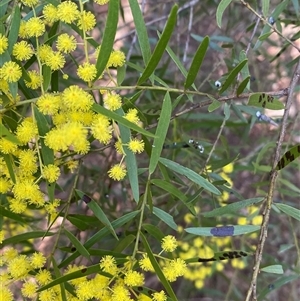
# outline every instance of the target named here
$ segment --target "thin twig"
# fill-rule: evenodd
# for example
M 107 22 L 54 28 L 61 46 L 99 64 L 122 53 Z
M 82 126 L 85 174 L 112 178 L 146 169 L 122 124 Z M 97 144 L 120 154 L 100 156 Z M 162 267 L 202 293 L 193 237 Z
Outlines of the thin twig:
M 255 259 L 255 264 L 254 264 L 252 277 L 249 289 L 248 290 L 245 301 L 250 301 L 251 295 L 253 301 L 257 301 L 256 290 L 256 286 L 259 269 L 262 260 L 263 250 L 266 241 L 271 208 L 273 201 L 273 196 L 275 189 L 276 181 L 278 176 L 278 172 L 275 169 L 278 162 L 280 158 L 280 153 L 285 135 L 286 129 L 288 125 L 288 117 L 291 106 L 293 102 L 294 95 L 293 95 L 296 85 L 299 80 L 300 76 L 300 60 L 299 60 L 291 81 L 288 95 L 285 108 L 278 140 L 273 163 L 272 170 L 270 177 L 270 182 L 269 189 L 266 202 L 264 206 L 263 219 L 261 228 L 260 235 L 259 243 L 256 250 Z
M 244 0 L 240 0 L 243 5 L 245 6 L 254 14 L 265 24 L 269 26 L 275 32 L 281 37 L 285 40 L 296 49 L 300 52 L 300 48 L 289 39 L 282 34 L 276 27 L 268 22 L 263 16 L 256 12 L 256 10 L 252 8 L 249 4 L 250 3 L 245 2 Z
M 190 37 L 193 21 L 193 16 L 194 12 L 193 7 L 192 5 L 190 8 L 189 20 L 187 36 L 183 58 L 183 63 L 185 63 L 187 58 L 187 54 L 189 47 Z

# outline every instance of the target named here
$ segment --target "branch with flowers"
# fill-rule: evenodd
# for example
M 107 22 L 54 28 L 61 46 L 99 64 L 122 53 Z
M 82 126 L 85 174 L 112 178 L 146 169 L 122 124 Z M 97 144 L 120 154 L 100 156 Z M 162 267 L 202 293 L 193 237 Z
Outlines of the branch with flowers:
M 226 270 L 226 261 L 237 271 L 247 268 L 247 259 L 255 254 L 257 234 L 263 219 L 265 237 L 268 221 L 263 218 L 259 205 L 266 197 L 244 197 L 233 188 L 234 164 L 253 162 L 256 155 L 255 151 L 242 158 L 228 158 L 230 149 L 224 140 L 221 148 L 217 147 L 224 129 L 240 128 L 249 133 L 258 121 L 267 121 L 262 125 L 273 126 L 276 122 L 268 124 L 269 117 L 258 119 L 263 109 L 278 110 L 285 108 L 279 98 L 292 94 L 296 85 L 271 91 L 254 93 L 250 88 L 251 81 L 247 54 L 243 49 L 226 74 L 217 81 L 213 81 L 215 68 L 204 79 L 200 87 L 196 87 L 197 79 L 205 58 L 216 43 L 208 36 L 203 38 L 191 58 L 190 68 L 186 68 L 170 47 L 180 13 L 189 8 L 192 12 L 197 3 L 193 0 L 179 8 L 176 4 L 170 8 L 169 16 L 154 20 L 167 20 L 152 51 L 149 36 L 144 16 L 144 1 L 129 0 L 129 8 L 118 0 L 70 1 L 18 0 L 0 2 L 0 16 L 3 23 L 0 27 L 0 207 L 1 280 L 0 295 L 4 300 L 66 300 L 75 301 L 94 300 L 155 301 L 178 300 L 190 291 L 203 289 L 208 278 Z M 209 111 L 200 116 L 201 141 L 195 143 L 200 153 L 188 149 L 184 157 L 176 149 L 170 160 L 163 150 L 170 132 L 178 139 L 183 118 L 204 107 Z M 126 52 L 115 47 L 118 25 L 124 18 L 124 8 L 129 9 L 136 30 L 128 30 L 138 41 L 139 58 L 126 57 Z M 170 80 L 174 72 L 163 65 L 166 51 L 180 74 L 180 81 Z M 287 154 L 283 161 L 278 155 L 272 167 L 294 164 Z M 214 143 L 209 139 L 210 129 L 221 129 Z M 271 167 L 259 166 L 260 155 L 254 167 L 259 172 L 271 171 Z M 277 34 L 297 49 L 293 39 L 288 39 L 276 28 L 272 27 Z M 219 4 L 217 20 L 226 8 Z M 233 193 L 239 200 L 230 204 L 230 197 Z M 192 133 L 194 121 L 185 123 Z M 227 301 L 233 288 L 231 282 L 227 294 Z M 242 236 L 238 245 L 233 236 Z M 209 89 L 201 88 L 207 82 Z M 289 126 L 285 116 L 284 127 Z M 262 145 L 257 150 L 266 151 Z M 250 285 L 255 285 L 256 275 Z M 202 153 L 207 148 L 209 155 Z M 268 198 L 268 207 L 273 202 Z M 256 268 L 261 263 L 256 259 Z M 231 110 L 238 118 L 232 117 Z

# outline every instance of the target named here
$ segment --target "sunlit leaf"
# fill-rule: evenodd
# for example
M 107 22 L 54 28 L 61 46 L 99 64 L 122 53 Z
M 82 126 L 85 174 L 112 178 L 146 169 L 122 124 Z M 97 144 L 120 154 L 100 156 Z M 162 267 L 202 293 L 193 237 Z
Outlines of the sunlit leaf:
M 300 144 L 299 144 L 297 145 L 296 145 L 287 151 L 282 157 L 277 164 L 276 169 L 279 170 L 283 169 L 285 167 L 292 162 L 297 158 L 300 156 Z
M 221 0 L 217 8 L 216 14 L 216 18 L 218 27 L 222 28 L 222 20 L 223 14 L 226 9 L 228 6 L 233 0 Z
M 262 271 L 268 273 L 279 274 L 283 274 L 284 272 L 282 266 L 283 265 L 271 265 L 260 269 L 260 271 Z
M 277 99 L 270 95 L 268 95 L 264 93 L 252 93 L 249 97 L 248 102 L 248 106 L 252 106 L 261 107 L 274 110 L 280 110 L 284 109 L 284 104 Z

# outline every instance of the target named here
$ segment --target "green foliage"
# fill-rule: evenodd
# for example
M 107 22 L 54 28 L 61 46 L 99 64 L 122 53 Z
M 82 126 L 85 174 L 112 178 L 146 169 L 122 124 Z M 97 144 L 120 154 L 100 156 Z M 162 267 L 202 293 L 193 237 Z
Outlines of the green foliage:
M 247 300 L 267 300 L 274 289 L 281 296 L 295 290 L 299 275 L 299 244 L 297 240 L 299 216 L 299 147 L 297 143 L 299 116 L 282 116 L 281 110 L 288 111 L 295 103 L 285 105 L 282 96 L 299 101 L 293 90 L 298 91 L 294 66 L 299 58 L 290 51 L 292 47 L 299 51 L 295 41 L 299 36 L 299 5 L 297 1 L 282 1 L 277 5 L 267 0 L 262 1 L 262 14 L 248 2 L 227 0 L 190 3 L 142 5 L 136 0 L 130 0 L 127 8 L 120 0 L 70 1 L 22 0 L 18 2 L 1 1 L 0 8 L 0 234 L 3 285 L 0 294 L 6 300 L 154 300 L 176 300 L 207 297 L 216 300 Z M 253 16 L 262 21 L 257 27 Z M 250 290 L 257 286 L 257 296 Z M 282 85 L 290 80 L 290 86 Z

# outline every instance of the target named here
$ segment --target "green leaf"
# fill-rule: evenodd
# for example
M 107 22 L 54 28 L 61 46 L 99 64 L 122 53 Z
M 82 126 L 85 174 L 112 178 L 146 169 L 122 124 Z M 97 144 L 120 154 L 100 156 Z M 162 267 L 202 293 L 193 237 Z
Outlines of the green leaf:
M 5 14 L 7 10 L 8 4 L 11 0 L 1 0 L 0 5 L 0 17 L 2 18 Z
M 237 89 L 237 96 L 238 96 L 243 93 L 245 89 L 250 81 L 250 78 L 252 77 L 249 76 L 245 78 L 239 85 Z
M 244 67 L 247 64 L 248 60 L 246 59 L 241 62 L 232 70 L 231 71 L 227 77 L 224 83 L 219 91 L 220 94 L 224 92 L 232 83 L 237 76 L 238 74 Z
M 292 1 L 294 8 L 294 13 L 295 11 L 297 16 L 299 19 L 299 1 L 297 0 L 292 0 Z
M 260 36 L 259 35 L 259 39 L 258 37 L 259 41 L 263 41 L 267 39 L 273 32 L 268 32 Z
M 100 50 L 99 53 L 96 64 L 97 72 L 95 79 L 98 79 L 99 77 L 103 72 L 106 66 L 113 48 L 114 41 L 116 32 L 117 30 L 117 26 L 119 18 L 119 0 L 111 0 L 109 1 L 107 18 Z
M 119 126 L 121 137 L 122 143 L 125 144 L 123 148 L 126 155 L 125 158 L 126 165 L 127 171 L 128 176 L 132 192 L 134 199 L 137 203 L 139 200 L 139 190 L 138 171 L 136 159 L 136 155 L 130 150 L 129 151 L 128 147 L 125 145 L 128 144 L 131 138 L 131 133 L 129 128 L 125 126 L 120 123 Z M 124 114 L 123 110 L 119 109 L 116 113 Z
M 259 197 L 261 198 L 254 198 L 248 199 L 230 204 L 213 210 L 208 212 L 200 213 L 205 217 L 213 217 L 220 216 L 228 214 L 234 213 L 241 209 L 252 205 L 260 202 L 265 198 Z
M 263 15 L 266 19 L 268 17 L 269 9 L 270 0 L 262 0 L 262 9 Z
M 222 24 L 222 20 L 223 14 L 226 9 L 228 6 L 233 0 L 221 0 L 217 8 L 216 14 L 216 18 L 218 27 L 220 27 L 221 29 Z
M 284 272 L 282 266 L 283 265 L 271 265 L 260 269 L 260 271 L 262 271 L 268 273 L 279 274 L 283 274 Z
M 219 190 L 212 184 L 201 176 L 190 169 L 187 168 L 177 163 L 170 160 L 164 158 L 160 158 L 159 161 L 168 168 L 174 171 L 175 172 L 185 176 L 195 183 L 212 193 L 217 195 L 221 194 Z
M 0 125 L 0 132 L 1 136 L 0 137 L 5 139 L 15 144 L 19 144 L 20 143 L 16 136 L 11 133 L 1 122 Z
M 152 179 L 151 182 L 151 184 L 153 184 L 158 187 L 159 187 L 173 195 L 177 198 L 184 202 L 186 202 L 187 198 L 187 196 L 173 185 L 165 180 L 156 179 Z
M 121 85 L 123 82 L 125 78 L 126 74 L 126 65 L 124 65 L 122 66 L 117 68 L 117 82 L 118 86 L 122 86 Z
M 143 224 L 142 226 L 147 232 L 148 233 L 152 236 L 158 241 L 161 242 L 161 241 L 165 236 L 165 235 L 156 225 L 148 224 Z
M 262 301 L 266 300 L 265 297 L 267 295 L 272 292 L 276 289 L 278 289 L 282 286 L 287 284 L 300 278 L 300 275 L 298 274 L 295 275 L 283 276 L 270 284 L 264 289 L 261 291 L 258 297 L 258 301 Z
M 136 70 L 141 73 L 145 70 L 141 67 L 128 61 L 126 63 L 127 67 L 128 66 L 135 70 Z M 167 88 L 169 88 L 169 85 L 159 77 L 155 75 L 153 76 L 155 81 L 156 81 L 163 86 Z
M 295 193 L 300 195 L 300 187 L 298 187 L 292 183 L 289 179 L 286 179 L 282 177 L 278 178 L 278 179 L 280 183 L 281 184 L 287 186 L 288 190 L 291 191 L 295 192 Z
M 274 203 L 274 206 L 278 208 L 281 211 L 295 219 L 298 219 L 296 220 L 300 221 L 300 210 L 288 205 L 279 203 Z
M 14 184 L 15 182 L 16 184 L 16 181 L 14 169 L 14 160 L 12 156 L 13 155 L 7 154 L 2 154 L 2 156 L 5 162 L 9 172 L 10 177 Z
M 242 122 L 246 124 L 248 123 L 247 119 L 245 118 L 240 109 L 234 102 L 233 104 L 232 102 L 231 107 L 236 115 L 237 115 Z
M 16 82 L 9 82 L 9 90 L 12 95 L 13 99 L 16 99 L 18 92 L 18 83 Z
M 97 104 L 93 104 L 92 109 L 96 112 L 101 114 L 111 119 L 112 119 L 125 126 L 132 129 L 133 130 L 142 134 L 149 137 L 155 137 L 155 135 L 147 131 L 135 124 L 129 121 L 123 117 L 114 112 L 111 111 Z
M 126 214 L 122 216 L 116 220 L 112 221 L 111 225 L 112 225 L 113 229 L 116 229 L 121 227 L 125 224 L 133 220 L 140 212 L 139 210 L 137 211 L 133 211 Z M 99 242 L 104 237 L 108 235 L 109 235 L 110 231 L 107 227 L 104 227 L 96 233 L 91 237 L 88 240 L 84 245 L 85 248 L 89 249 L 95 244 Z M 59 267 L 65 267 L 72 262 L 78 257 L 80 256 L 80 254 L 77 250 L 76 252 L 60 263 Z
M 44 91 L 47 91 L 50 85 L 52 76 L 52 71 L 50 67 L 46 65 L 44 65 L 42 66 L 43 82 L 43 87 Z
M 83 216 L 77 215 L 68 214 L 66 218 L 71 223 L 77 228 L 81 231 L 84 231 L 88 229 L 93 226 L 94 226 L 94 223 L 89 223 L 85 220 L 81 219 L 83 218 Z M 93 216 L 90 218 L 92 218 L 96 219 Z M 96 218 L 97 223 L 98 225 L 98 218 L 97 220 Z
M 278 99 L 273 97 L 273 96 L 265 94 L 266 93 L 251 93 L 248 100 L 248 106 L 252 106 L 261 107 L 273 110 L 280 110 L 284 109 L 284 104 L 279 101 Z
M 137 0 L 129 0 L 129 2 L 132 14 L 139 43 L 145 66 L 147 65 L 150 59 L 151 54 L 151 50 L 148 36 L 146 27 L 142 13 L 140 7 L 140 5 Z
M 57 278 L 44 286 L 40 287 L 37 291 L 38 292 L 40 292 L 62 283 L 66 283 L 68 281 L 79 278 L 84 277 L 85 277 L 92 274 L 101 272 L 100 274 L 105 274 L 108 278 L 110 275 L 106 273 L 102 273 L 99 263 L 98 264 L 90 266 L 86 268 L 83 268 L 74 272 L 70 273 L 68 273 L 62 276 Z
M 184 77 L 186 78 L 187 74 L 187 71 L 183 65 L 180 60 L 169 46 L 167 46 L 166 49 L 169 55 L 178 68 L 181 72 Z M 195 85 L 193 83 L 192 86 L 195 90 L 197 90 Z M 188 95 L 187 95 L 188 97 L 190 96 Z
M 51 261 L 53 266 L 55 277 L 56 279 L 61 277 L 61 273 L 57 265 L 57 263 L 54 257 L 52 255 L 51 257 Z M 60 291 L 59 293 L 62 301 L 67 301 L 65 287 L 65 283 L 60 283 Z
M 64 232 L 71 242 L 72 244 L 81 255 L 89 259 L 90 257 L 90 253 L 88 251 L 74 235 L 66 229 L 64 227 Z
M 227 105 L 229 104 L 225 102 L 224 105 L 224 110 L 225 120 L 228 120 L 230 117 L 230 105 Z
M 184 88 L 187 89 L 193 84 L 200 68 L 205 55 L 208 47 L 209 45 L 209 38 L 207 35 L 203 40 L 201 44 L 199 46 L 195 54 L 190 67 L 186 80 L 184 84 Z
M 20 224 L 25 227 L 26 224 L 28 224 L 28 221 L 19 214 L 14 213 L 9 210 L 7 210 L 2 206 L 0 206 L 0 216 L 4 216 L 8 218 L 8 220 L 14 221 L 19 224 Z
M 19 29 L 20 28 L 21 16 L 20 8 L 18 5 L 14 5 L 13 8 L 12 18 L 10 21 L 11 26 L 9 31 L 8 40 L 9 45 L 8 49 L 9 53 L 12 53 L 13 46 L 14 46 L 18 39 Z
M 132 245 L 136 239 L 136 236 L 131 234 L 124 236 L 124 239 L 119 240 L 118 244 L 117 245 L 114 249 L 114 252 L 119 252 L 119 253 L 124 251 L 127 247 L 132 246 Z
M 246 65 L 242 68 L 242 69 L 240 73 L 242 78 L 245 80 L 249 75 L 251 79 L 249 68 L 248 64 Z M 240 54 L 239 55 L 239 61 L 243 61 L 243 60 L 247 59 L 247 52 L 246 54 L 245 50 L 241 50 Z M 249 81 L 246 86 L 247 89 L 250 90 L 250 81 Z
M 173 301 L 178 301 L 176 296 L 171 286 L 165 277 L 165 276 L 160 267 L 155 257 L 154 257 L 149 245 L 144 235 L 141 232 L 141 239 L 151 263 L 157 275 L 169 296 L 172 300 Z
M 221 106 L 221 102 L 215 99 L 214 99 L 212 103 L 208 106 L 208 112 L 212 112 L 217 109 Z
M 277 170 L 281 170 L 282 169 L 292 162 L 297 158 L 300 156 L 300 144 L 299 144 L 297 145 L 296 145 L 287 151 L 282 157 L 277 164 L 276 167 Z
M 194 227 L 186 228 L 185 231 L 192 234 L 202 236 L 212 236 L 221 237 L 230 236 L 234 236 L 251 233 L 259 230 L 261 226 L 251 225 L 233 225 L 235 226 L 230 226 L 210 227 Z
M 156 137 L 154 140 L 150 159 L 149 168 L 149 174 L 151 175 L 154 171 L 155 170 L 163 148 L 163 145 L 165 141 L 170 121 L 172 106 L 170 96 L 168 91 L 165 95 L 162 106 L 162 109 L 155 135 Z
M 40 138 L 41 137 L 45 137 L 45 135 L 49 132 L 50 128 L 48 121 L 45 116 L 41 113 L 35 105 L 34 104 L 33 110 L 34 108 L 34 117 L 37 123 L 38 130 Z M 44 144 L 44 139 L 40 139 L 41 147 L 41 151 L 43 162 L 45 165 L 54 164 L 54 151 Z
M 16 235 L 13 236 L 3 240 L 1 247 L 3 247 L 7 245 L 15 245 L 21 242 L 25 242 L 31 239 L 40 238 L 42 238 L 46 236 L 51 236 L 56 234 L 56 233 L 41 231 L 30 231 L 32 232 L 27 232 L 22 234 Z
M 156 207 L 153 207 L 153 213 L 160 219 L 169 226 L 176 231 L 178 226 L 177 225 L 174 221 L 173 217 L 169 214 L 161 209 Z
M 118 240 L 118 238 L 109 220 L 103 211 L 100 207 L 94 200 L 89 197 L 88 196 L 89 200 L 84 202 L 86 203 L 86 205 L 91 209 L 94 214 L 99 220 L 102 224 L 104 224 L 113 236 Z M 84 200 L 85 193 L 81 191 L 76 189 L 75 191 L 80 198 Z
M 140 85 L 146 81 L 151 75 L 154 71 L 160 60 L 165 50 L 169 40 L 172 34 L 176 23 L 178 6 L 174 5 L 172 9 L 167 22 L 161 36 L 146 67 L 144 71 L 138 81 L 137 85 Z

